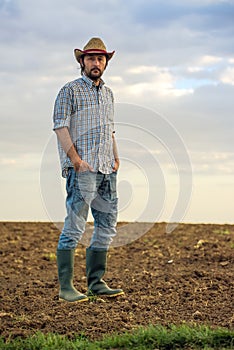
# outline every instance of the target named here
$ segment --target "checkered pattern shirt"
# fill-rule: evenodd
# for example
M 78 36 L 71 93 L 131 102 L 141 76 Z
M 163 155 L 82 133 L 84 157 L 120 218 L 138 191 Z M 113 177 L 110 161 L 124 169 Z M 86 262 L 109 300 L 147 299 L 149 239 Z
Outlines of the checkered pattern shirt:
M 109 88 L 105 86 L 103 81 L 101 80 L 98 88 L 91 79 L 84 75 L 82 77 L 66 84 L 60 91 L 55 102 L 53 118 L 54 124 L 54 130 L 60 128 L 67 127 L 74 145 L 81 159 L 87 162 L 95 171 L 99 171 L 105 174 L 111 173 L 114 165 L 113 142 L 112 136 L 114 125 L 113 117 L 114 115 L 114 104 L 113 93 Z M 60 159 L 62 170 L 62 176 L 66 177 L 68 168 L 73 166 L 68 156 L 67 156 L 58 139 L 58 146 Z

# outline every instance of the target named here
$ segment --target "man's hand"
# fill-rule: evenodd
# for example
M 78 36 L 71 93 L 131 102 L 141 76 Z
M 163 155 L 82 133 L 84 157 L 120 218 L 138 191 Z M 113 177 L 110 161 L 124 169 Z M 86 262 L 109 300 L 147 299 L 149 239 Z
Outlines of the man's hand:
M 94 170 L 88 163 L 82 160 L 81 160 L 78 162 L 73 163 L 74 168 L 76 172 L 82 172 L 89 171 L 93 172 Z
M 115 159 L 115 163 L 113 168 L 113 172 L 115 172 L 119 169 L 119 165 L 120 165 L 119 159 Z
M 118 170 L 120 163 L 118 155 L 117 145 L 116 140 L 114 135 L 114 131 L 112 134 L 113 144 L 113 151 L 115 159 L 115 163 L 113 168 L 113 172 L 116 172 Z

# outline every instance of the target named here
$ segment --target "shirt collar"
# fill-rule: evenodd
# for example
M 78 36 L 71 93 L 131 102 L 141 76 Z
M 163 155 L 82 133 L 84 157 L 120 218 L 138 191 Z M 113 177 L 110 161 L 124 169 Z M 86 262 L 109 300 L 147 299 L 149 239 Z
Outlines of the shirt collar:
M 90 87 L 96 87 L 95 83 L 94 82 L 94 81 L 89 78 L 84 74 L 83 73 L 82 78 Z M 100 81 L 99 87 L 102 87 L 105 83 L 101 78 Z

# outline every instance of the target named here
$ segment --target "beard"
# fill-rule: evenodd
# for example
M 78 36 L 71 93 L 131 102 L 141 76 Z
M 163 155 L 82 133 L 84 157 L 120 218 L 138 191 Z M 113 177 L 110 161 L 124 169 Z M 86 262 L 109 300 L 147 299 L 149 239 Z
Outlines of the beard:
M 94 68 L 89 71 L 87 72 L 86 70 L 85 72 L 87 76 L 88 77 L 92 80 L 95 81 L 99 80 L 101 77 L 103 72 L 100 72 L 102 71 L 98 68 Z

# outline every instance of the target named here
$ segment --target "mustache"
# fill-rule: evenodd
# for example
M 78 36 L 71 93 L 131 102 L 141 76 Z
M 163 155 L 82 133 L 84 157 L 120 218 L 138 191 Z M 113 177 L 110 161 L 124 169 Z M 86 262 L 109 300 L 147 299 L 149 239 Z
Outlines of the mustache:
M 100 72 L 102 71 L 98 68 L 92 68 L 91 71 L 96 70 L 98 70 Z

